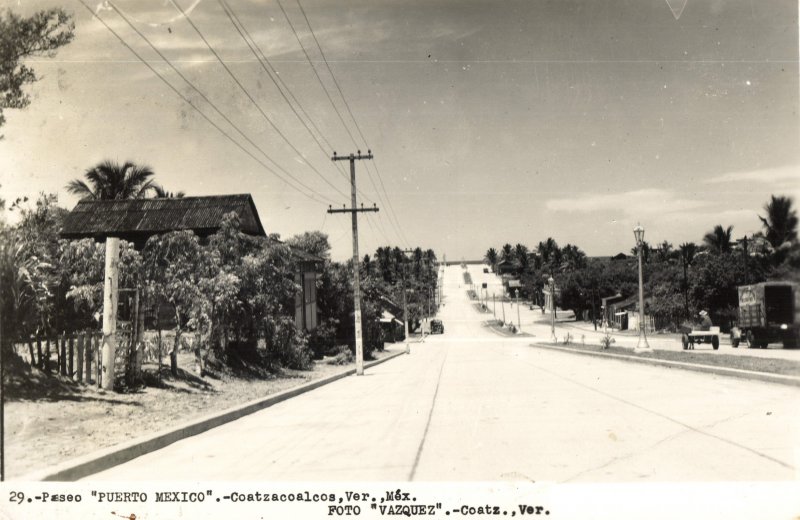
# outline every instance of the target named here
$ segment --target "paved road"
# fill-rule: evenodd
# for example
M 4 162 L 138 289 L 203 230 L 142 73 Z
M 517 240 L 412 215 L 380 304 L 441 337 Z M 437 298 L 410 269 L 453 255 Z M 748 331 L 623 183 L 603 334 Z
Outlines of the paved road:
M 443 317 L 446 332 L 412 345 L 412 353 L 368 370 L 364 377 L 350 377 L 91 477 L 115 480 L 396 480 L 433 481 L 522 480 L 568 482 L 709 481 L 793 480 L 798 477 L 800 438 L 800 389 L 792 387 L 546 351 L 530 346 L 531 338 L 503 338 L 481 324 L 491 315 L 479 314 L 468 300 L 460 266 L 449 266 L 445 273 Z

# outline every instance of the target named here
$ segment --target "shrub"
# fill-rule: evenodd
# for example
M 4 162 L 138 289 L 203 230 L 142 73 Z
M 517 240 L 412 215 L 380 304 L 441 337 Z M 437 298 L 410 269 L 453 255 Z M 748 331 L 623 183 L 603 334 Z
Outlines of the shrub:
M 304 336 L 296 330 L 293 318 L 281 317 L 276 319 L 269 329 L 269 335 L 266 339 L 268 358 L 271 365 L 301 370 L 310 369 L 313 364 L 311 351 Z
M 330 318 L 317 325 L 319 326 L 309 334 L 307 340 L 314 359 L 321 359 L 326 355 L 335 354 L 336 325 L 338 324 L 338 319 Z
M 328 364 L 333 365 L 344 365 L 349 364 L 354 362 L 355 358 L 349 346 L 345 345 L 339 345 L 336 350 L 336 354 L 332 358 L 327 361 Z
M 609 334 L 611 333 L 606 333 L 601 339 L 601 348 L 604 349 L 608 349 L 614 342 L 615 344 L 615 338 L 614 338 Z

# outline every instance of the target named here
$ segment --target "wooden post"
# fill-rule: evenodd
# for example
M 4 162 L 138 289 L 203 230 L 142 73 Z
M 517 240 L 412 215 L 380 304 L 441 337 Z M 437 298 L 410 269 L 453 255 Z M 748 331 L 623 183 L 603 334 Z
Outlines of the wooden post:
M 86 334 L 84 342 L 85 371 L 85 380 L 88 385 L 92 381 L 92 365 L 93 343 L 93 333 L 90 332 Z
M 50 368 L 51 346 L 51 340 L 48 336 L 46 339 L 45 353 L 45 357 L 44 361 L 43 368 L 46 373 L 50 373 Z
M 115 372 L 117 313 L 119 290 L 118 282 L 119 276 L 119 237 L 107 237 L 105 248 L 104 300 L 103 307 L 103 336 L 102 359 L 102 389 L 113 390 L 114 386 Z
M 95 334 L 94 337 L 94 349 L 93 349 L 95 364 L 95 382 L 98 388 L 100 388 L 102 383 L 102 373 L 101 350 L 101 338 L 104 336 L 101 334 Z
M 68 375 L 67 370 L 67 336 L 66 331 L 62 332 L 61 341 L 60 371 L 61 375 Z
M 146 299 L 140 296 L 140 289 L 137 287 L 136 296 L 136 318 L 135 322 L 136 338 L 136 352 L 134 376 L 135 381 L 141 380 L 142 367 L 145 355 L 145 344 L 144 337 L 145 333 L 144 320 L 144 309 L 146 305 Z
M 55 370 L 56 374 L 62 374 L 62 368 L 61 370 L 62 365 L 61 344 L 61 338 L 56 334 L 54 341 L 55 350 L 56 356 L 56 365 Z M 62 334 L 63 337 L 63 331 Z
M 157 349 L 158 361 L 158 381 L 161 382 L 162 362 L 162 332 L 159 323 L 158 328 L 158 345 Z M 158 315 L 156 319 L 158 320 Z
M 41 337 L 37 334 L 36 338 L 37 350 L 37 365 L 40 370 L 44 370 L 43 355 L 42 348 L 42 344 Z
M 36 359 L 34 350 L 33 345 L 33 341 L 31 337 L 29 337 L 27 342 L 29 350 L 30 358 L 30 364 L 32 367 L 36 366 Z
M 77 378 L 78 382 L 82 383 L 84 378 L 83 368 L 84 354 L 84 339 L 85 333 L 82 332 L 77 335 Z
M 68 352 L 67 363 L 68 365 L 67 370 L 68 374 L 67 374 L 70 379 L 74 379 L 74 348 L 75 334 L 70 332 L 68 343 Z

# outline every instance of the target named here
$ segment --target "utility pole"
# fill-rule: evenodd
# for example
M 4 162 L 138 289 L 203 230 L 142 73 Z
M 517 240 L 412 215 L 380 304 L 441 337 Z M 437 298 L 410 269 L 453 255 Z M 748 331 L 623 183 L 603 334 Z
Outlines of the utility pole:
M 404 249 L 403 252 L 404 257 L 403 272 L 403 289 L 404 321 L 406 344 L 406 354 L 410 353 L 409 334 L 409 326 L 407 304 L 407 294 L 408 290 L 407 285 L 408 265 L 406 261 L 410 259 L 409 255 L 415 251 L 411 249 Z
M 329 206 L 328 213 L 351 213 L 352 219 L 353 251 L 354 285 L 354 329 L 356 353 L 356 375 L 363 375 L 364 370 L 363 349 L 363 336 L 361 318 L 360 291 L 360 265 L 358 245 L 358 236 L 357 213 L 362 212 L 377 212 L 379 208 L 375 205 L 371 208 L 357 207 L 356 194 L 355 160 L 371 160 L 373 156 L 370 149 L 364 156 L 359 149 L 357 155 L 351 154 L 345 157 L 339 157 L 334 150 L 332 161 L 346 160 L 350 161 L 351 193 L 351 208 L 333 209 Z

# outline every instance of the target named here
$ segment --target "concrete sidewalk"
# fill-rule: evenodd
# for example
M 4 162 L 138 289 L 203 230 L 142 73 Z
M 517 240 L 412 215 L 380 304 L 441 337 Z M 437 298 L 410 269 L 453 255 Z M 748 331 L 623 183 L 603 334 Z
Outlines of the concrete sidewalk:
M 194 419 L 176 427 L 161 431 L 79 457 L 54 467 L 28 474 L 13 480 L 28 481 L 73 481 L 103 471 L 141 456 L 158 450 L 176 442 L 199 434 L 267 408 L 291 398 L 298 396 L 356 373 L 354 367 L 324 378 L 314 381 L 225 410 L 212 413 L 198 419 Z M 365 368 L 370 368 L 405 354 L 404 348 L 381 359 L 365 363 Z

